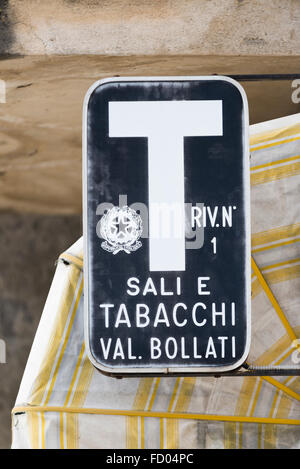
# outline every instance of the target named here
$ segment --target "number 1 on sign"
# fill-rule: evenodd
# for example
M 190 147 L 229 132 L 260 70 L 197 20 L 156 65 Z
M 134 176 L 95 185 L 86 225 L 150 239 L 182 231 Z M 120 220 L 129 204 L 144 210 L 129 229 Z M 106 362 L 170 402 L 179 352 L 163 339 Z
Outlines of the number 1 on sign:
M 211 242 L 213 245 L 213 254 L 216 254 L 217 251 L 216 246 L 216 237 L 215 237 L 213 238 L 212 238 Z

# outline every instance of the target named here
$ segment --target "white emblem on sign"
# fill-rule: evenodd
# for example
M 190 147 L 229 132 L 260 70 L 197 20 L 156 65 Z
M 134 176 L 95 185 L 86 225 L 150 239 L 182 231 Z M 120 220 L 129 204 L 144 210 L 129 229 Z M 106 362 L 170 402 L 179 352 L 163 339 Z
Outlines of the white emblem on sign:
M 104 215 L 100 221 L 100 234 L 106 240 L 101 243 L 101 247 L 105 250 L 114 254 L 114 255 L 121 251 L 123 251 L 129 254 L 133 251 L 135 251 L 142 246 L 142 242 L 138 241 L 142 233 L 143 228 L 142 225 L 142 220 L 136 211 L 126 206 L 120 207 L 113 207 Z

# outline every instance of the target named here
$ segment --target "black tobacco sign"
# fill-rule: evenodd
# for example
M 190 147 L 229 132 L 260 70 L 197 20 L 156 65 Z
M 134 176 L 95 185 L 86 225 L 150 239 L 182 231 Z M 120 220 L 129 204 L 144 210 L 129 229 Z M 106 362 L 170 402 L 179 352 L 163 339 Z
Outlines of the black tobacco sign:
M 83 148 L 84 152 L 84 220 L 85 330 L 87 351 L 91 361 L 99 370 L 112 375 L 173 374 L 223 372 L 238 368 L 246 360 L 250 345 L 250 240 L 248 118 L 246 94 L 238 83 L 228 77 L 210 76 L 206 77 L 175 77 L 113 78 L 96 82 L 87 93 L 84 106 Z

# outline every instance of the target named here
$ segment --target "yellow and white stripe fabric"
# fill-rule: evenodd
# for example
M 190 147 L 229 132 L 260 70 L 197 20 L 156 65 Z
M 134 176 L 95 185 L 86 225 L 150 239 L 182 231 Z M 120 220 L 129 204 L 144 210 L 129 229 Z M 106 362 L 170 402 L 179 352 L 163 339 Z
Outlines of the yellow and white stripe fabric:
M 105 376 L 92 367 L 85 352 L 83 326 L 83 309 L 82 238 L 60 258 L 24 374 L 12 417 L 13 448 L 254 448 L 300 448 L 300 377 L 250 377 L 218 378 L 208 377 L 162 378 L 131 378 L 117 379 Z M 300 330 L 300 212 L 299 200 L 300 180 L 300 114 L 293 117 L 253 126 L 251 139 L 252 267 L 252 340 L 248 363 L 259 365 L 292 364 L 300 362 L 299 344 Z

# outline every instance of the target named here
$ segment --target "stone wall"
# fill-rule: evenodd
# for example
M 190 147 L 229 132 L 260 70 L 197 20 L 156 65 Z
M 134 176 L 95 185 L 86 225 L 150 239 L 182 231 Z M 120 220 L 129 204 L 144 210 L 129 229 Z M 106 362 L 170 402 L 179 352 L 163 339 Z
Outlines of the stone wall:
M 200 55 L 299 55 L 300 27 L 300 2 L 296 0 L 50 0 L 2 0 L 0 36 L 0 46 L 2 53 L 19 54 L 62 54 L 153 55 L 187 54 Z

